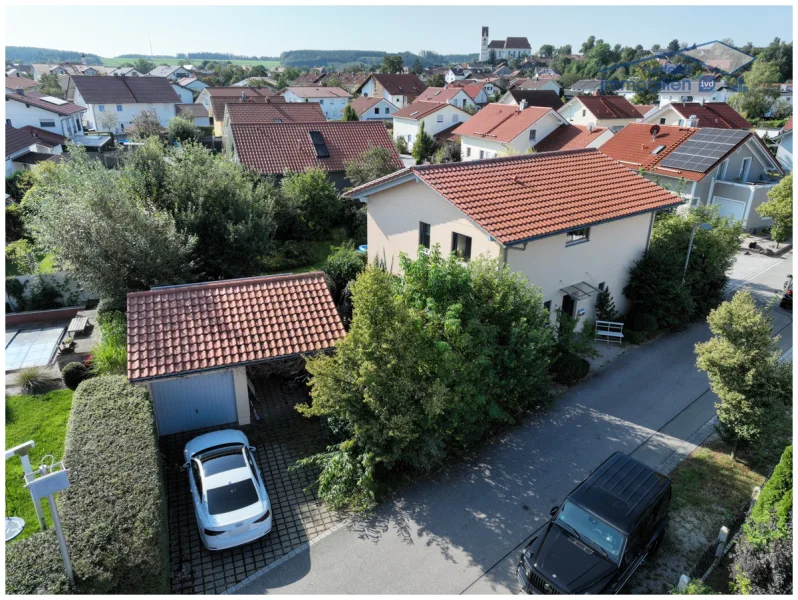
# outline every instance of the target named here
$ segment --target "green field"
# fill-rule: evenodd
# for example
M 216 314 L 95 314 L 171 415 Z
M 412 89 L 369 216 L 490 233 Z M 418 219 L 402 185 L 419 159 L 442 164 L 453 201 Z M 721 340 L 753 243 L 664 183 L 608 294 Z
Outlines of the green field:
M 162 57 L 147 58 L 157 65 L 166 64 L 172 65 L 191 64 L 197 64 L 201 63 L 203 59 L 182 59 Z M 266 68 L 270 68 L 279 66 L 279 61 L 240 60 L 236 59 L 228 61 L 236 65 L 248 65 L 250 66 L 261 65 Z M 132 58 L 108 58 L 102 57 L 103 66 L 112 67 L 116 67 L 127 62 L 134 63 L 136 59 Z

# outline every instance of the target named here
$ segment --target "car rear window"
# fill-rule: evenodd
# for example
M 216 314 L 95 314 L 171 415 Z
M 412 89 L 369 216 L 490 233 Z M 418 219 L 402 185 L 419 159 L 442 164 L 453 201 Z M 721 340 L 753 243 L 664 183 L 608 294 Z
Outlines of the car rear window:
M 251 505 L 259 501 L 258 493 L 251 479 L 247 479 L 224 486 L 207 490 L 208 509 L 209 514 L 216 515 L 238 510 Z
M 247 466 L 241 448 L 203 460 L 203 471 L 206 477 L 227 471 L 245 467 Z

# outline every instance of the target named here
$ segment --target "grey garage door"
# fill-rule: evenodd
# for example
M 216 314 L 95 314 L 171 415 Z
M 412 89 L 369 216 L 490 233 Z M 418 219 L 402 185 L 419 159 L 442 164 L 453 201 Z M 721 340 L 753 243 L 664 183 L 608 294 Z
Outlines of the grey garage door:
M 238 421 L 232 371 L 226 370 L 211 373 L 169 380 L 152 382 L 150 386 L 159 434 L 164 435 L 234 422 Z
M 713 200 L 713 203 L 719 206 L 719 214 L 724 217 L 728 216 L 737 221 L 743 220 L 744 215 L 747 202 L 715 196 Z

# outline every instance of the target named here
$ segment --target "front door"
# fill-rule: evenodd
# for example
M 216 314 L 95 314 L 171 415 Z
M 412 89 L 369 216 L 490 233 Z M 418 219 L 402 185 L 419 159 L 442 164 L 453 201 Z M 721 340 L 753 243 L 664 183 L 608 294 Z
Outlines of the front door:
M 562 311 L 563 313 L 572 317 L 574 316 L 575 304 L 576 304 L 573 298 L 568 294 L 564 294 L 562 301 Z

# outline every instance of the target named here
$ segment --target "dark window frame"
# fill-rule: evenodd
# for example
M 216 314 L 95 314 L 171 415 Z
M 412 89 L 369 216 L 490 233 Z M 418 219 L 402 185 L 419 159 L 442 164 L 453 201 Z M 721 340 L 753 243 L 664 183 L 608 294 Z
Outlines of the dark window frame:
M 471 259 L 472 241 L 472 237 L 452 231 L 452 240 L 451 251 L 457 255 L 463 261 L 467 262 Z M 461 253 L 458 249 L 459 245 L 458 242 L 459 238 L 464 238 L 465 242 L 465 251 Z
M 427 249 L 431 249 L 431 224 L 420 221 L 419 224 L 419 245 Z
M 587 226 L 574 229 L 570 231 L 566 232 L 566 247 L 586 243 L 590 241 L 591 230 L 591 226 Z M 586 232 L 583 234 L 579 234 L 579 232 Z

